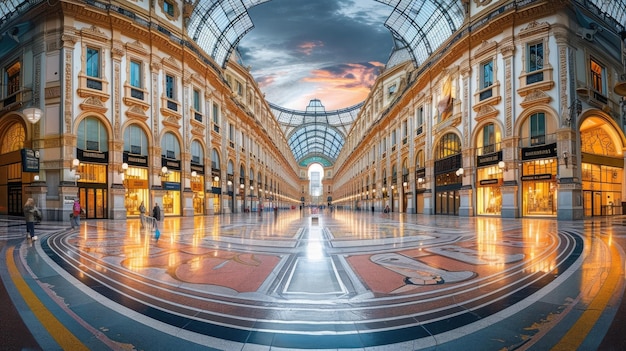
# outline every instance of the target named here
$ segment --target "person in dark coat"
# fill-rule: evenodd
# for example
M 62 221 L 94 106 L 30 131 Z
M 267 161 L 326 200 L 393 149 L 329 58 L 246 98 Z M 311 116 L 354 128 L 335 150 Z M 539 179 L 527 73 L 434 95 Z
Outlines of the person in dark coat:
M 152 213 L 153 211 L 153 217 L 157 220 L 155 221 L 160 221 L 161 217 L 161 210 L 158 203 L 156 203 L 154 207 Z

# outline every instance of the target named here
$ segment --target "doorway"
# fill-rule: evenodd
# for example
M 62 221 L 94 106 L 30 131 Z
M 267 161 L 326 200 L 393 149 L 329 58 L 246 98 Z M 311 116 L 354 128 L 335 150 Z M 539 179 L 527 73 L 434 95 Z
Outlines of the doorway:
M 89 219 L 104 219 L 109 217 L 107 216 L 108 210 L 108 192 L 106 188 L 98 187 L 81 187 L 79 190 L 79 195 L 80 203 L 84 211 L 85 211 L 84 218 Z

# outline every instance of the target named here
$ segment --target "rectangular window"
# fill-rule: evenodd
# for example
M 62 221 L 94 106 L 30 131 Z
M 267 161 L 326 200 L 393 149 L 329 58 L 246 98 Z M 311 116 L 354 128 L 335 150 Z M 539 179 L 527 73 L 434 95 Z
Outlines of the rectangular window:
M 545 144 L 545 113 L 536 113 L 531 116 L 530 123 L 530 127 L 531 145 L 540 145 Z
M 408 121 L 404 120 L 402 124 L 402 137 L 403 139 L 407 137 L 408 135 Z
M 166 97 L 169 99 L 175 99 L 175 80 L 173 76 L 167 75 L 166 76 L 166 84 L 165 89 Z
M 483 128 L 483 154 L 486 154 L 491 153 L 495 151 L 495 137 L 494 124 L 490 123 Z
M 484 89 L 488 88 L 493 85 L 493 61 L 488 61 L 490 62 L 483 63 L 481 66 L 481 89 Z
M 544 57 L 543 48 L 543 43 L 537 43 L 535 44 L 528 45 L 528 72 L 534 72 L 543 69 L 543 55 Z
M 237 82 L 237 92 L 239 96 L 243 96 L 243 86 L 238 80 Z
M 163 1 L 163 11 L 170 16 L 174 16 L 174 7 L 173 3 L 167 0 Z
M 194 89 L 193 92 L 193 106 L 195 110 L 196 111 L 201 112 L 200 107 L 200 93 L 198 90 Z
M 235 131 L 234 125 L 231 123 L 229 123 L 229 139 L 232 143 L 234 141 L 234 137 Z
M 21 62 L 16 62 L 6 68 L 6 91 L 5 97 L 9 97 L 21 90 Z M 4 106 L 5 106 L 16 101 L 4 101 Z
M 99 53 L 101 52 L 97 49 L 88 47 L 86 54 L 86 72 L 87 76 L 99 78 L 100 74 L 99 70 L 100 66 Z
M 218 124 L 219 124 L 219 107 L 218 105 L 214 103 L 213 106 L 213 123 Z
M 137 61 L 131 61 L 130 64 L 130 85 L 133 87 L 138 88 L 142 88 L 142 86 L 141 63 Z
M 590 62 L 591 84 L 593 88 L 601 94 L 605 94 L 606 89 L 605 86 L 605 68 L 597 61 L 591 58 Z
M 397 143 L 397 139 L 396 141 L 397 135 L 397 131 L 394 129 L 392 132 L 391 138 L 391 142 L 392 146 L 395 146 Z

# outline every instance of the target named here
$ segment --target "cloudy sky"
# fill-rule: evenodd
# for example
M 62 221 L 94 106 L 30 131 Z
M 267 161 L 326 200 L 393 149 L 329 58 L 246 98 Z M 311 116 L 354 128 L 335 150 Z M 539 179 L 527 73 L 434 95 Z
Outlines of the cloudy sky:
M 268 101 L 290 109 L 304 110 L 311 99 L 319 98 L 327 110 L 340 109 L 354 105 L 364 100 L 381 67 L 386 63 L 393 47 L 392 36 L 384 24 L 392 9 L 373 0 L 273 0 L 249 9 L 254 28 L 238 43 L 244 64 L 252 67 L 251 73 L 258 82 Z

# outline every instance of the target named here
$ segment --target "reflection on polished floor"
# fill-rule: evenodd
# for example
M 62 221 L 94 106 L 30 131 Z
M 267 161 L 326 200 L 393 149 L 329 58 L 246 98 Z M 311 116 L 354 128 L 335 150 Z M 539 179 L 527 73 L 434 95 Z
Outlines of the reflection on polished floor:
M 40 241 L 24 240 L 22 226 L 9 225 L 0 229 L 3 263 L 0 276 L 14 306 L 41 349 L 232 350 L 356 349 L 364 350 L 623 350 L 626 346 L 623 306 L 626 229 L 626 216 L 572 222 L 538 219 L 469 218 L 339 211 L 314 214 L 295 210 L 188 218 L 168 218 L 159 224 L 161 235 L 157 242 L 153 231 L 140 229 L 139 221 L 84 221 L 77 232 L 46 223 L 39 226 Z

